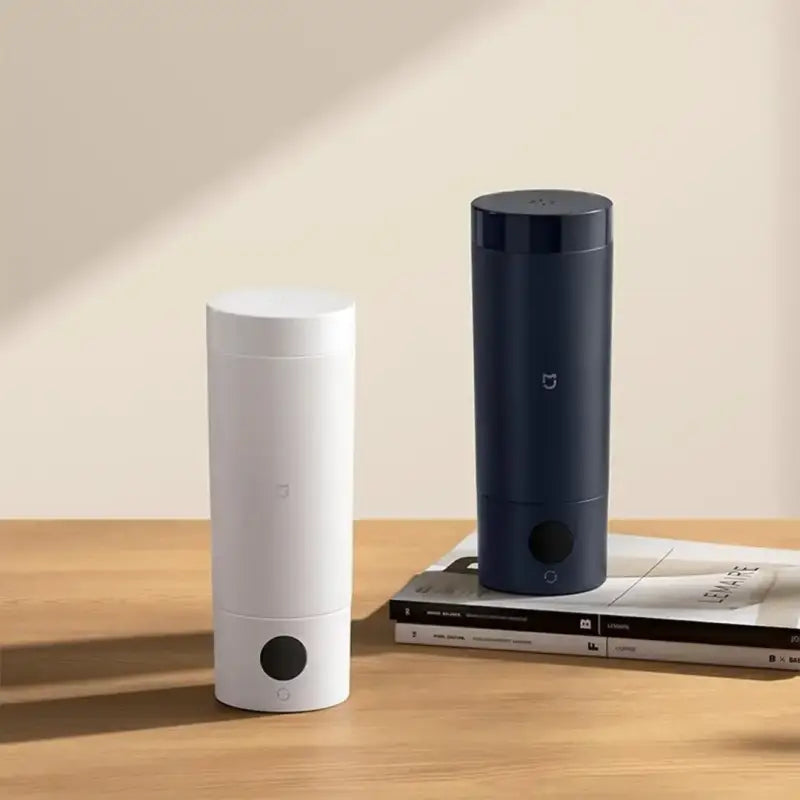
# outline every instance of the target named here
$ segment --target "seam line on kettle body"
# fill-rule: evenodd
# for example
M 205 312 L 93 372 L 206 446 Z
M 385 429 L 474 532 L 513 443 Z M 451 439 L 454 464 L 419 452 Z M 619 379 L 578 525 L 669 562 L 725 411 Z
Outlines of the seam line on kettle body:
M 251 354 L 231 352 L 215 348 L 211 348 L 212 352 L 217 355 L 229 358 L 253 360 L 298 360 L 321 359 L 333 356 L 340 356 L 355 355 L 355 350 L 351 349 L 335 350 L 311 354 L 295 355 L 267 355 Z
M 277 621 L 279 622 L 317 619 L 334 615 L 351 609 L 353 605 L 346 605 L 336 609 L 315 614 L 307 614 L 295 616 L 263 616 L 248 614 L 232 611 L 221 606 L 215 607 L 215 610 L 235 617 L 257 621 Z
M 552 504 L 567 505 L 576 505 L 596 501 L 607 497 L 609 493 L 604 493 L 596 496 L 575 500 L 556 498 L 549 500 L 517 500 L 499 496 L 495 494 L 481 493 L 481 496 L 494 501 L 503 503 L 507 503 L 516 505 L 541 506 Z

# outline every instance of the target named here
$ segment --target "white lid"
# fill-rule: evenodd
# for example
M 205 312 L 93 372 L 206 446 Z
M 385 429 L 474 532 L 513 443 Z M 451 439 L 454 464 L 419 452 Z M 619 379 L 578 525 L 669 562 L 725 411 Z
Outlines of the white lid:
M 314 356 L 349 351 L 355 347 L 355 303 L 353 298 L 335 292 L 322 289 L 283 287 L 242 289 L 222 294 L 207 303 L 207 337 L 209 349 L 233 355 L 271 357 L 291 357 Z

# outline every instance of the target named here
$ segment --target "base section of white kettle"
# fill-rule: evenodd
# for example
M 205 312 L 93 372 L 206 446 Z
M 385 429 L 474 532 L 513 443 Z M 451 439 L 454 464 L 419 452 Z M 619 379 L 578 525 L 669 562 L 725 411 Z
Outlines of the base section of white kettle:
M 222 704 L 249 711 L 286 713 L 313 711 L 337 705 L 348 699 L 350 691 L 350 661 L 351 611 L 349 607 L 327 614 L 305 618 L 271 619 L 242 616 L 216 609 L 214 616 L 214 654 L 215 696 Z

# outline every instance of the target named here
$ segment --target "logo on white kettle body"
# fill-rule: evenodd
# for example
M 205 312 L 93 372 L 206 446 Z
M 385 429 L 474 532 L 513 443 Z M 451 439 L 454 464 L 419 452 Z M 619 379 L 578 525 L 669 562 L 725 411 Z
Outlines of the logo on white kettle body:
M 557 382 L 557 373 L 542 373 L 542 385 L 545 390 L 552 390 L 556 388 Z

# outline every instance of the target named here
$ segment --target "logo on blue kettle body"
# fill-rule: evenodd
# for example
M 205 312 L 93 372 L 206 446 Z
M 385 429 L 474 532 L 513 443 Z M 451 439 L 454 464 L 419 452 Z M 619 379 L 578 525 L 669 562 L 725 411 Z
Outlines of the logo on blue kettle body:
M 545 390 L 551 390 L 556 388 L 557 382 L 557 373 L 542 373 L 542 385 Z

